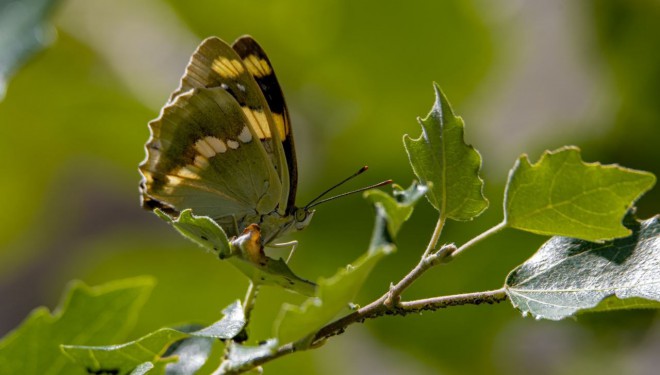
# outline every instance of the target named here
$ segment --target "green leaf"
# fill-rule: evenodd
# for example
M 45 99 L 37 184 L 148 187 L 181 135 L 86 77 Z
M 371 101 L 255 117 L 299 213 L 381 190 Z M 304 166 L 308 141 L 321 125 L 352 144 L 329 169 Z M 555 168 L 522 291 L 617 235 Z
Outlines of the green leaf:
M 303 295 L 310 296 L 314 294 L 317 285 L 294 274 L 285 262 L 281 259 L 276 260 L 264 256 L 259 262 L 252 261 L 242 250 L 241 245 L 243 241 L 241 236 L 229 242 L 223 229 L 209 217 L 193 215 L 190 209 L 183 210 L 178 218 L 174 219 L 158 209 L 153 210 L 161 218 L 173 226 L 179 233 L 206 249 L 218 255 L 220 259 L 225 259 L 256 284 L 278 286 Z
M 539 234 L 568 236 L 590 241 L 598 241 L 624 237 L 631 233 L 621 223 L 626 212 L 638 198 L 651 188 L 655 182 L 655 176 L 651 173 L 624 168 L 617 165 L 602 165 L 598 163 L 586 163 L 582 161 L 578 147 L 564 147 L 552 152 L 546 151 L 535 165 L 530 163 L 526 154 L 520 157 L 510 172 L 505 194 L 505 222 L 510 227 Z
M 426 195 L 430 202 L 440 213 L 443 217 L 463 221 L 470 220 L 482 213 L 488 206 L 488 201 L 483 195 L 483 181 L 479 175 L 481 164 L 481 157 L 475 149 L 464 142 L 464 123 L 462 118 L 455 116 L 449 103 L 437 84 L 434 84 L 436 99 L 434 106 L 426 118 L 418 120 L 422 128 L 422 135 L 414 140 L 405 134 L 403 140 L 413 171 L 422 183 L 429 186 L 429 191 Z
M 231 341 L 228 345 L 228 351 L 226 359 L 222 363 L 218 371 L 213 373 L 216 375 L 235 373 L 241 372 L 253 367 L 251 363 L 260 359 L 271 355 L 277 348 L 279 342 L 275 339 L 271 339 L 258 346 L 245 346 Z
M 200 246 L 213 253 L 217 254 L 220 259 L 224 259 L 232 255 L 232 248 L 223 229 L 214 221 L 210 218 L 205 216 L 194 216 L 191 209 L 184 209 L 177 218 L 173 219 L 167 214 L 158 209 L 153 210 L 159 217 L 167 222 L 171 225 L 182 235 Z
M 566 237 L 553 237 L 540 248 L 536 254 L 509 274 L 506 281 L 506 289 L 513 305 L 525 314 L 529 313 L 538 318 L 559 320 L 580 312 L 604 311 L 637 308 L 660 308 L 660 227 L 659 216 L 640 223 L 629 217 L 625 221 L 627 227 L 634 231 L 631 236 L 599 244 Z
M 261 263 L 255 263 L 248 260 L 237 257 L 231 257 L 228 261 L 257 285 L 266 285 L 277 286 L 306 296 L 310 296 L 314 295 L 317 286 L 312 282 L 302 278 L 294 274 L 282 258 L 275 260 L 266 256 Z
M 61 350 L 77 364 L 91 371 L 99 372 L 103 371 L 119 374 L 127 374 L 148 363 L 161 368 L 167 364 L 167 372 L 184 371 L 179 373 L 186 373 L 184 369 L 199 368 L 204 364 L 198 362 L 211 352 L 213 341 L 217 339 L 231 339 L 240 333 L 245 326 L 246 320 L 240 301 L 237 301 L 223 310 L 224 318 L 208 327 L 192 332 L 186 330 L 167 328 L 163 328 L 133 341 L 121 345 L 99 346 L 63 345 Z M 170 368 L 177 359 L 176 354 L 180 355 L 177 364 Z M 204 340 L 184 340 L 191 338 L 200 338 Z
M 376 264 L 382 257 L 394 251 L 394 246 L 385 244 L 368 252 L 362 256 L 351 265 L 341 269 L 333 276 L 327 279 L 319 278 L 316 296 L 309 298 L 299 306 L 284 304 L 276 323 L 275 328 L 277 340 L 283 343 L 293 342 L 302 339 L 308 335 L 314 333 L 331 321 L 352 302 Z
M 97 287 L 89 287 L 81 282 L 72 282 L 62 301 L 53 314 L 43 307 L 35 309 L 21 325 L 2 339 L 0 343 L 0 367 L 2 373 L 15 374 L 76 373 L 76 368 L 71 366 L 60 350 L 60 345 L 64 343 L 85 344 L 96 344 L 115 341 L 122 338 L 133 325 L 138 314 L 155 283 L 151 277 L 140 277 L 111 282 Z
M 54 39 L 55 33 L 54 29 L 48 24 L 46 20 L 57 2 L 56 0 L 24 0 L 20 1 L 6 1 L 0 2 L 0 101 L 3 98 L 9 78 L 25 61 Z
M 408 189 L 404 190 L 399 185 L 393 185 L 393 195 L 390 195 L 380 190 L 375 189 L 366 191 L 363 196 L 371 201 L 376 206 L 381 206 L 383 209 L 383 214 L 387 224 L 386 225 L 388 232 L 386 237 L 394 239 L 404 222 L 408 220 L 412 214 L 415 205 L 419 200 L 429 189 L 425 186 L 414 182 Z
M 163 328 L 126 344 L 107 346 L 95 346 L 63 345 L 62 350 L 75 363 L 86 368 L 89 372 L 121 374 L 129 374 L 138 366 L 146 362 L 150 362 L 155 365 L 161 361 L 161 357 L 171 344 L 190 336 L 186 333 L 172 328 Z M 175 358 L 164 359 L 165 363 L 177 360 Z

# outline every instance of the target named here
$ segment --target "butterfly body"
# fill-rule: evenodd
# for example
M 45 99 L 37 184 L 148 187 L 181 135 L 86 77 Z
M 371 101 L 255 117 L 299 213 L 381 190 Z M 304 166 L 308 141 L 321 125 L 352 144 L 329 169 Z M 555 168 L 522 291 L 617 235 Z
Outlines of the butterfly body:
M 295 207 L 297 172 L 294 146 L 289 117 L 282 93 L 269 61 L 260 46 L 251 37 L 241 37 L 231 46 L 217 38 L 207 38 L 195 51 L 178 88 L 172 95 L 158 118 L 150 122 L 151 137 L 146 145 L 147 156 L 139 168 L 143 178 L 140 185 L 143 206 L 150 209 L 157 208 L 174 215 L 189 207 L 195 215 L 210 217 L 220 225 L 229 237 L 238 236 L 251 224 L 259 224 L 263 246 L 291 231 L 303 229 L 311 219 L 313 211 Z

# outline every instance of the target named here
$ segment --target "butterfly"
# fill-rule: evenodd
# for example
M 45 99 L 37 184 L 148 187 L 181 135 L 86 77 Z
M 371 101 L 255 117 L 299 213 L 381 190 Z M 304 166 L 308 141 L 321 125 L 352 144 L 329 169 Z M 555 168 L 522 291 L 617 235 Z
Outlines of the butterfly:
M 209 217 L 219 224 L 229 238 L 240 235 L 246 228 L 258 224 L 262 245 L 271 244 L 277 237 L 307 227 L 314 213 L 309 204 L 301 209 L 295 206 L 298 173 L 291 122 L 283 94 L 268 57 L 256 41 L 249 36 L 242 36 L 230 45 L 216 37 L 207 38 L 198 47 L 192 56 L 179 85 L 161 111 L 159 117 L 149 123 L 151 135 L 145 147 L 147 155 L 139 167 L 142 178 L 140 185 L 142 206 L 148 209 L 157 208 L 173 216 L 190 207 L 195 215 Z

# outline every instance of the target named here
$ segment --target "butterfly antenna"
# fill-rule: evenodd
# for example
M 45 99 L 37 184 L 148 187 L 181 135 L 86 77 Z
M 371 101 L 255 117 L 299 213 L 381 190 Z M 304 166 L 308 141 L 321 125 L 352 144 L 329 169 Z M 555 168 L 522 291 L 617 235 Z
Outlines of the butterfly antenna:
M 320 199 L 327 194 L 333 190 L 366 171 L 368 168 L 368 166 L 364 166 L 352 175 L 338 183 L 326 190 L 314 199 L 307 204 L 304 208 L 306 210 L 313 207 L 326 202 L 349 195 L 360 192 L 370 189 L 390 184 L 392 183 L 392 180 L 388 180 L 352 191 L 321 200 Z

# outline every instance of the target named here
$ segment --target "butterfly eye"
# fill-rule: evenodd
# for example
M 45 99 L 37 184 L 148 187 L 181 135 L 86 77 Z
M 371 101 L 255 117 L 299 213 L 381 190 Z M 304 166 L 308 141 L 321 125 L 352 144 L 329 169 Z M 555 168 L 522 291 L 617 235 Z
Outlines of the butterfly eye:
M 312 217 L 314 213 L 314 211 L 303 209 L 305 208 L 298 208 L 295 213 L 295 222 L 296 228 L 297 230 L 301 230 L 307 226 L 311 220 Z

